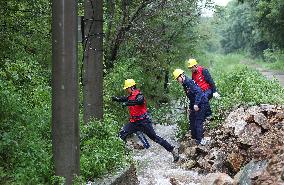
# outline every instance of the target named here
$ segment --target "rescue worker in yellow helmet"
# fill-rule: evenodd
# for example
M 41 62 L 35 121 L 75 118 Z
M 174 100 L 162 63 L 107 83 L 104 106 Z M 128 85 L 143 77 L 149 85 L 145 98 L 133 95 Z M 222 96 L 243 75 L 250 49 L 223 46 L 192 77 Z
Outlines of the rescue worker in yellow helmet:
M 153 128 L 152 123 L 149 112 L 148 112 L 146 104 L 146 100 L 144 96 L 139 89 L 136 88 L 136 84 L 134 80 L 132 79 L 127 79 L 124 84 L 124 88 L 127 92 L 129 96 L 116 97 L 112 97 L 113 102 L 114 101 L 121 102 L 127 106 L 128 106 L 129 111 L 130 115 L 129 123 L 126 124 L 120 132 L 119 134 L 121 139 L 125 141 L 126 141 L 127 136 L 139 131 L 145 133 L 149 138 L 162 146 L 168 151 L 172 153 L 174 160 L 176 163 L 179 159 L 177 148 L 176 148 L 170 144 L 165 140 L 156 134 L 156 133 Z
M 217 91 L 214 81 L 209 72 L 208 69 L 205 68 L 199 65 L 198 64 L 196 60 L 192 58 L 187 61 L 188 67 L 191 70 L 192 74 L 192 78 L 196 83 L 202 90 L 204 92 L 208 99 L 209 100 L 213 97 L 217 99 L 219 99 L 221 98 L 219 93 Z M 210 116 L 212 113 L 210 106 L 208 110 L 206 113 L 206 117 Z
M 189 78 L 185 75 L 183 70 L 179 69 L 175 69 L 173 73 L 174 79 L 176 79 L 183 87 L 184 91 L 190 102 L 190 114 L 189 118 L 191 134 L 192 138 L 195 139 L 197 144 L 205 145 L 207 143 L 204 139 L 204 131 L 203 124 L 205 120 L 205 115 L 206 111 L 208 108 L 208 100 L 207 98 L 201 89 L 193 80 Z

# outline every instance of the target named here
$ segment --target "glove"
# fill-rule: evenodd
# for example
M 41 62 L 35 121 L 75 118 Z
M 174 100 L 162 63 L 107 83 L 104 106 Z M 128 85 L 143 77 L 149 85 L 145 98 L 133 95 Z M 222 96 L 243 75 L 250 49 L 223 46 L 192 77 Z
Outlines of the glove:
M 112 99 L 112 101 L 117 101 L 118 103 L 119 99 L 119 98 L 115 96 L 111 97 Z
M 194 109 L 195 111 L 199 111 L 199 109 L 198 105 L 194 105 Z
M 221 100 L 221 97 L 219 93 L 218 92 L 214 92 L 216 93 L 213 93 L 213 97 L 219 100 L 220 98 Z
M 123 106 L 127 106 L 127 102 L 122 102 L 121 105 Z

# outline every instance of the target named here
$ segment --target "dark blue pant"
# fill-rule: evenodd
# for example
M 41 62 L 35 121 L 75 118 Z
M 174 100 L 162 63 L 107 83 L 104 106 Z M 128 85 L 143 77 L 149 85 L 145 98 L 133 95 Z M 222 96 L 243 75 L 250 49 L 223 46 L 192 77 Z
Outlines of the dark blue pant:
M 142 143 L 144 147 L 144 148 L 148 149 L 150 146 L 149 142 L 148 141 L 144 135 L 141 131 L 138 131 L 135 133 L 139 139 Z
M 213 94 L 212 89 L 209 89 L 204 92 L 204 93 L 208 100 L 208 103 L 209 101 L 213 96 Z M 209 102 L 208 104 L 208 108 L 205 113 L 205 118 L 211 116 L 212 115 L 212 111 Z
M 209 101 L 213 96 L 213 94 L 212 89 L 209 89 L 204 92 L 204 93 L 206 96 L 208 100 Z
M 171 145 L 165 140 L 157 135 L 153 128 L 151 120 L 146 118 L 147 119 L 136 121 L 138 122 L 130 122 L 126 124 L 120 132 L 119 134 L 121 139 L 125 141 L 126 141 L 127 136 L 132 134 L 138 131 L 140 131 L 146 134 L 150 139 L 164 147 L 167 151 L 172 152 L 174 147 Z
M 194 109 L 191 109 L 190 118 L 190 127 L 192 138 L 197 140 L 197 142 L 200 142 L 203 137 L 204 131 L 203 127 L 203 123 L 205 119 L 205 115 L 206 111 L 208 108 L 209 104 L 207 103 L 201 103 L 199 106 L 199 111 L 195 111 Z

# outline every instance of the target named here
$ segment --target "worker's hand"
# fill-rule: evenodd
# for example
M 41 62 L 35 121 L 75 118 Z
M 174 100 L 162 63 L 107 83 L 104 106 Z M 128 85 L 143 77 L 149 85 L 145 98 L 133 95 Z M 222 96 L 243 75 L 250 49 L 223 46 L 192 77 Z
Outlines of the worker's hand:
M 198 105 L 194 105 L 194 109 L 195 111 L 199 111 L 199 109 Z
M 127 106 L 127 102 L 122 102 L 121 105 L 123 106 Z
M 115 96 L 113 96 L 112 99 L 112 101 L 117 101 L 118 103 L 119 99 L 119 98 Z
M 213 97 L 219 100 L 220 98 L 221 100 L 221 97 L 219 93 L 218 92 L 214 92 L 216 93 L 213 93 Z

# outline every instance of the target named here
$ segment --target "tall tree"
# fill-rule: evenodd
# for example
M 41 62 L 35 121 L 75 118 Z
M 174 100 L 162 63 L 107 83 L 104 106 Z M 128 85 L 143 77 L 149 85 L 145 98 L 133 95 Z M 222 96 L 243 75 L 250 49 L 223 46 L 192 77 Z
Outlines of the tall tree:
M 106 37 L 106 46 L 107 44 L 105 56 L 106 60 L 105 64 L 107 69 L 112 68 L 116 59 L 121 45 L 126 39 L 127 34 L 133 26 L 145 16 L 145 11 L 150 4 L 154 2 L 153 0 L 143 0 L 133 1 L 125 0 L 121 0 L 120 5 L 117 5 L 118 1 L 116 2 L 111 0 L 107 0 L 107 8 L 108 16 L 107 23 L 108 27 Z M 114 24 L 118 25 L 115 28 Z
M 103 117 L 103 0 L 85 0 L 84 9 L 84 43 L 84 62 L 83 81 L 84 101 L 84 123 L 88 122 L 91 118 L 95 118 L 102 119 Z
M 80 164 L 79 157 L 79 131 L 78 116 L 79 112 L 78 101 L 78 88 L 77 65 L 77 0 L 54 0 L 52 3 L 52 137 L 53 153 L 55 168 L 55 175 L 65 177 L 66 179 L 66 184 L 72 184 L 73 179 L 75 174 L 79 175 Z

